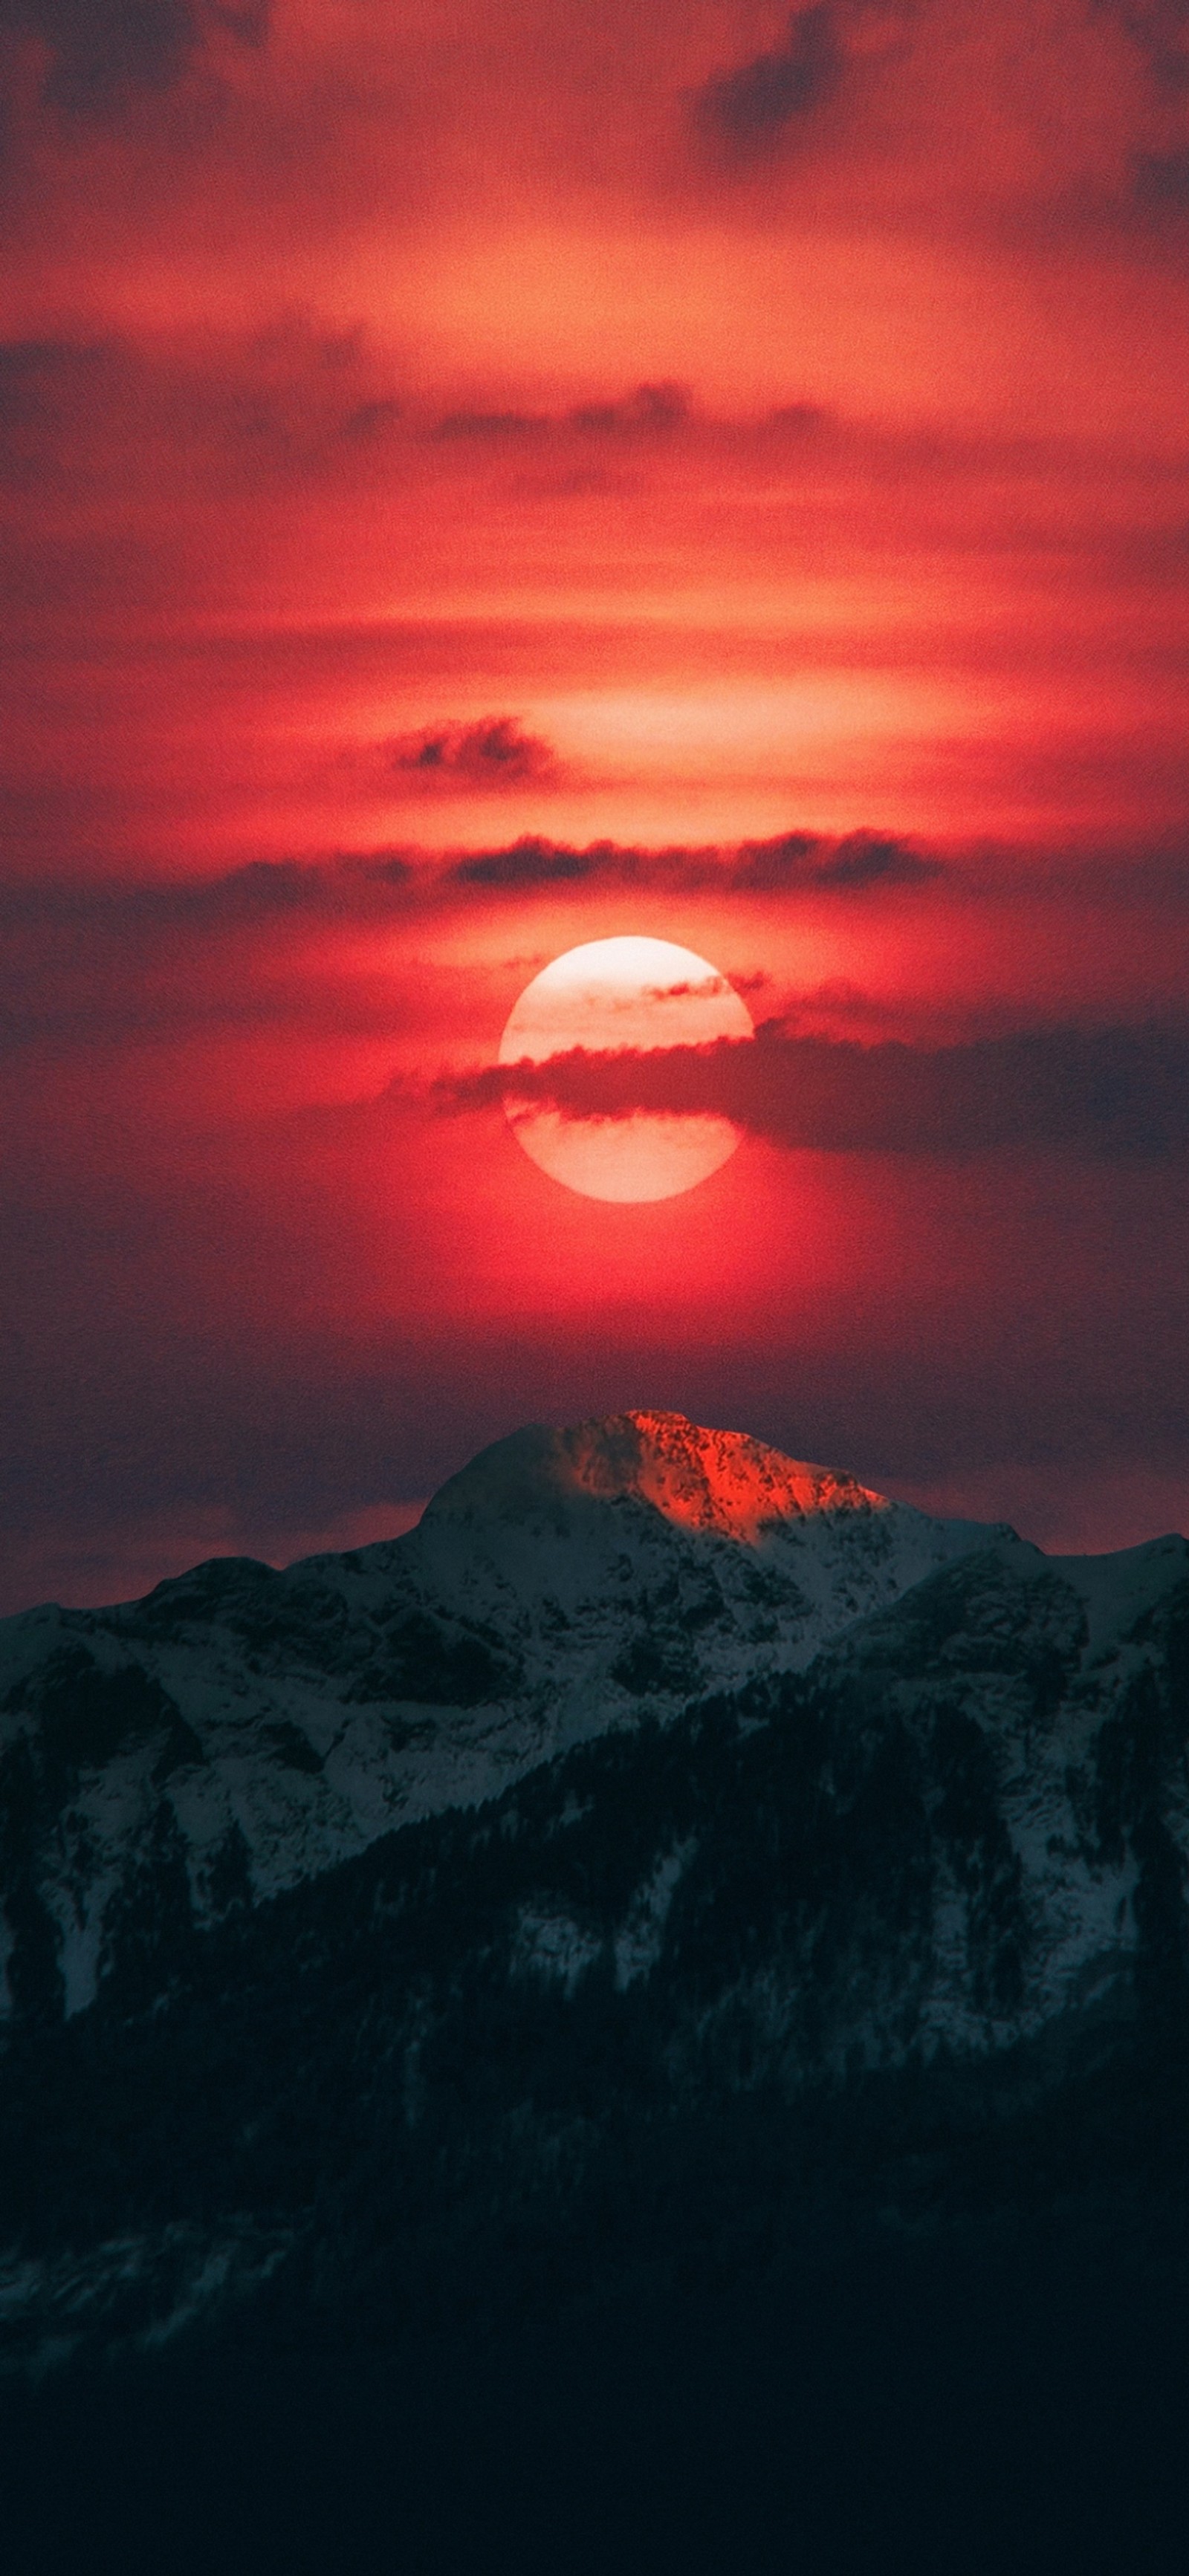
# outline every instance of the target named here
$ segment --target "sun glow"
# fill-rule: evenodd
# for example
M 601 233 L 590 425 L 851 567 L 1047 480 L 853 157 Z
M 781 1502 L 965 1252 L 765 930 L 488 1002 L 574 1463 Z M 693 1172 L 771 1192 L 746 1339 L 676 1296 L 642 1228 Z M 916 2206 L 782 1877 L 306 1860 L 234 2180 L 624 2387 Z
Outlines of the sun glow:
M 743 1000 L 714 966 L 691 950 L 653 937 L 625 936 L 583 944 L 555 959 L 522 993 L 504 1027 L 499 1063 L 541 1065 L 578 1049 L 594 1053 L 704 1045 L 722 1038 L 751 1038 L 754 1026 Z M 653 1201 L 677 1195 L 696 1186 L 727 1161 L 741 1140 L 734 1122 L 716 1116 L 633 1112 L 619 1117 L 576 1116 L 517 1089 L 511 1076 L 505 1094 L 505 1110 L 518 1141 L 534 1162 L 567 1187 L 586 1196 L 621 1202 Z

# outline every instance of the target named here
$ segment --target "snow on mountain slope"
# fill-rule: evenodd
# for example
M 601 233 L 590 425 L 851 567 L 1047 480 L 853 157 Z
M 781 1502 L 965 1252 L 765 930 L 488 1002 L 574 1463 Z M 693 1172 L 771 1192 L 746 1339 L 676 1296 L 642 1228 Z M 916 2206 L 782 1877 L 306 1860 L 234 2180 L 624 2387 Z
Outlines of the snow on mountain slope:
M 1008 1532 L 927 1522 L 842 1479 L 670 1416 L 640 1415 L 502 1442 L 449 1484 L 406 1540 L 277 1572 L 243 1560 L 212 1564 L 108 1613 L 34 1612 L 3 1630 L 0 1834 L 10 2037 L 0 2117 L 0 2376 L 84 2351 L 141 2353 L 248 2312 L 300 2336 L 326 2303 L 345 2322 L 499 2299 L 539 2259 L 541 2280 L 651 2277 L 659 2225 L 681 2264 L 705 2240 L 728 2265 L 804 2224 L 804 2193 L 903 2214 L 1147 2190 L 1158 2153 L 1183 2197 L 1189 2087 L 1189 1543 L 1173 1536 L 1107 1559 L 1051 1559 Z
M 839 1740 L 838 1771 L 857 1706 L 866 1743 L 891 1763 L 898 1745 L 929 1817 L 931 1881 L 927 1928 L 915 1952 L 887 1953 L 870 1979 L 856 1965 L 829 2013 L 836 2067 L 948 2051 L 957 2059 L 1133 2011 L 1140 1954 L 1173 1967 L 1187 1952 L 1189 1871 L 1189 1542 L 1173 1535 L 1103 1558 L 1051 1558 L 1019 1539 L 996 1541 L 839 1638 L 813 1670 Z
M 104 1924 L 113 1973 L 65 2029 L 47 1978 L 52 1922 L 13 1879 L 11 1986 L 23 2020 L 0 2100 L 0 2367 L 40 2371 L 79 2351 L 113 2356 L 252 2322 L 286 2349 L 332 2315 L 337 2333 L 395 2332 L 529 2294 L 583 2299 L 705 2260 L 718 2278 L 770 2260 L 856 2214 L 862 2231 L 990 2223 L 1088 2205 L 1096 2247 L 1105 2210 L 1146 2207 L 1155 2186 L 1185 2211 L 1189 2089 L 1189 1544 L 1174 1536 L 1105 1560 L 1050 1560 L 1020 1539 L 993 1536 L 845 1628 L 802 1670 L 770 1670 L 652 1723 L 614 1724 L 525 1771 L 489 1804 L 437 1813 L 195 1934 L 181 1844 L 145 1836 Z M 550 1499 L 520 1490 L 526 1523 L 565 1530 L 576 1461 L 566 1441 L 544 1437 Z M 469 1514 L 491 1461 L 455 1487 L 439 1518 Z M 514 1499 L 497 1518 L 505 1555 L 518 1529 Z M 524 1467 L 524 1445 L 494 1463 L 501 1482 Z
M 90 1612 L 46 1606 L 0 1624 L 0 1927 L 5 2009 L 58 1986 L 68 2014 L 89 2002 L 147 1882 L 199 1922 L 334 1865 L 402 1822 L 486 1797 L 565 1746 L 648 1713 L 670 1715 L 699 1693 L 807 1664 L 828 1639 L 998 1533 L 977 1524 L 936 1520 L 736 1433 L 701 1429 L 675 1414 L 635 1412 L 565 1430 L 527 1428 L 487 1450 L 445 1486 L 407 1536 L 340 1556 L 313 1557 L 280 1573 L 248 1559 L 215 1559 L 135 1603 Z

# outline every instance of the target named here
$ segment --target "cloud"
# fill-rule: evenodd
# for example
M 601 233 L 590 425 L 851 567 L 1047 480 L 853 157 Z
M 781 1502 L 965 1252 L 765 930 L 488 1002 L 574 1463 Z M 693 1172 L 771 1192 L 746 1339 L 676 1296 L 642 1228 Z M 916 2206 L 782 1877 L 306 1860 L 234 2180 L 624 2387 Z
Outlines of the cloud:
M 894 836 L 872 831 L 831 838 L 793 831 L 768 841 L 657 847 L 600 840 L 582 846 L 527 834 L 508 844 L 443 855 L 401 844 L 311 858 L 254 859 L 218 874 L 56 876 L 49 873 L 0 881 L 0 956 L 6 976 L 21 943 L 34 940 L 42 952 L 76 941 L 106 982 L 125 953 L 138 972 L 146 941 L 173 955 L 179 933 L 206 939 L 300 919 L 373 923 L 441 912 L 472 898 L 481 916 L 486 895 L 572 887 L 582 894 L 619 889 L 761 898 L 809 896 L 836 895 L 849 905 L 903 884 L 936 885 L 940 897 L 975 906 L 984 899 L 1019 907 L 1033 897 L 1075 911 L 1085 938 L 1094 919 L 1113 942 L 1112 919 L 1148 919 L 1162 948 L 1181 942 L 1189 882 L 1183 835 L 1145 849 L 1141 843 L 1106 851 L 1015 852 L 988 844 L 973 853 L 942 858 Z M 845 983 L 822 988 L 860 1002 L 863 998 Z M 759 972 L 739 989 L 760 989 L 768 979 Z
M 486 790 L 518 787 L 529 781 L 543 782 L 555 768 L 555 755 L 548 742 L 525 731 L 514 716 L 490 716 L 468 724 L 445 722 L 392 740 L 383 746 L 384 767 L 421 789 L 468 787 Z
M 749 894 L 831 890 L 858 896 L 882 884 L 952 875 L 946 864 L 886 835 L 859 832 L 835 841 L 795 831 L 768 842 L 652 848 L 603 840 L 580 846 L 528 835 L 506 845 L 443 856 L 397 846 L 309 859 L 252 860 L 220 874 L 59 879 L 48 876 L 0 882 L 0 927 L 9 941 L 28 933 L 124 943 L 142 933 L 168 940 L 187 926 L 204 935 L 296 916 L 375 920 L 456 902 L 459 889 L 529 891 L 542 887 L 633 888 Z M 519 732 L 511 719 L 494 719 L 457 733 L 480 738 L 465 754 L 488 784 L 497 783 L 505 759 L 552 759 L 549 746 Z M 1176 853 L 1153 879 L 1158 895 L 1183 888 L 1183 871 Z M 446 733 L 447 760 L 455 735 L 432 727 L 407 742 L 434 747 Z M 1125 891 L 1138 885 L 1136 861 L 1120 880 Z M 439 766 L 433 758 L 424 765 L 431 780 Z M 420 761 L 410 748 L 400 756 Z
M 792 13 L 783 45 L 707 82 L 697 95 L 696 114 L 702 128 L 739 157 L 760 156 L 778 146 L 792 122 L 807 116 L 834 96 L 841 78 L 844 56 L 830 0 L 818 0 L 818 4 Z
M 896 1041 L 873 1045 L 792 1034 L 781 1022 L 766 1022 L 752 1041 L 722 1040 L 707 1046 L 597 1053 L 576 1048 L 539 1065 L 483 1068 L 458 1082 L 442 1081 L 429 1094 L 433 1105 L 446 1112 L 508 1102 L 547 1105 L 575 1118 L 616 1118 L 638 1113 L 727 1116 L 750 1133 L 787 1149 L 856 1154 L 966 1155 L 1013 1148 L 1112 1158 L 1177 1156 L 1189 1149 L 1189 1026 L 1046 1030 L 928 1050 Z
M 804 895 L 859 907 L 878 897 L 882 879 L 865 865 L 852 875 L 851 846 L 794 834 L 785 839 L 798 858 L 764 876 L 766 846 L 650 849 L 603 842 L 580 847 L 527 836 L 508 845 L 444 855 L 396 846 L 316 858 L 257 859 L 217 875 L 54 877 L 45 874 L 0 882 L 0 1058 L 11 1062 L 31 1045 L 83 1046 L 163 1030 L 259 1025 L 363 1033 L 388 1027 L 388 933 L 415 938 L 454 918 L 482 927 L 495 899 L 501 921 L 542 890 L 573 901 L 576 938 L 586 935 L 585 899 L 606 894 L 661 895 L 676 908 L 699 893 L 738 902 L 746 919 Z M 379 979 L 347 994 L 336 975 L 315 962 L 322 945 L 346 928 L 381 941 Z M 897 845 L 869 835 L 893 886 L 902 863 Z M 767 975 L 731 977 L 744 993 L 771 990 Z M 888 1017 L 877 1012 L 872 1034 L 884 1034 Z
M 51 490 L 64 482 L 68 440 L 85 420 L 94 432 L 96 412 L 106 414 L 123 402 L 128 366 L 110 342 L 92 343 L 49 337 L 0 342 L 0 481 L 25 486 L 41 483 Z
M 1189 0 L 1098 0 L 1098 5 L 1119 22 L 1140 53 L 1159 86 L 1175 95 L 1189 91 Z
M 743 844 L 649 846 L 600 840 L 582 846 L 526 834 L 514 842 L 445 857 L 397 848 L 307 860 L 253 861 L 219 876 L 77 887 L 14 887 L 0 894 L 0 920 L 69 919 L 79 913 L 101 920 L 233 922 L 301 911 L 372 916 L 390 907 L 437 906 L 457 888 L 524 890 L 568 886 L 774 894 L 829 890 L 858 895 L 880 886 L 920 882 L 946 875 L 946 862 L 893 835 L 862 830 L 836 839 L 798 831 Z M 432 726 L 374 747 L 371 757 L 431 791 L 438 783 L 491 789 L 549 778 L 557 758 L 548 742 L 522 730 L 515 718 L 497 717 L 466 726 Z
M 453 863 L 451 873 L 456 884 L 517 889 L 586 881 L 608 872 L 608 864 L 623 854 L 612 852 L 611 845 L 600 845 L 584 851 L 528 835 L 507 848 L 470 855 Z
M 226 533 L 212 518 L 237 490 L 286 492 L 296 483 L 339 478 L 351 485 L 390 473 L 393 439 L 403 426 L 403 406 L 394 391 L 389 367 L 354 326 L 320 327 L 303 317 L 284 317 L 266 329 L 156 347 L 114 330 L 94 337 L 27 337 L 0 343 L 0 480 L 44 486 L 45 511 L 63 495 L 66 509 L 88 494 L 117 493 L 130 534 L 144 530 L 154 499 L 169 492 L 180 520 L 201 526 L 200 551 L 208 569 L 218 564 L 226 547 Z
M 42 427 L 61 418 L 65 399 L 72 395 L 76 403 L 89 390 L 95 365 L 101 353 L 93 347 L 65 339 L 44 338 L 0 343 L 0 428 Z
M 257 47 L 265 40 L 268 18 L 266 0 L 0 0 L 0 26 L 40 44 L 50 57 L 41 92 L 46 102 L 79 119 L 103 116 L 135 94 L 169 92 L 183 80 L 213 34 L 225 32 L 243 44 Z
M 691 400 L 687 388 L 668 380 L 658 383 L 641 383 L 632 395 L 622 400 L 584 404 L 571 411 L 568 419 L 574 428 L 586 434 L 638 435 L 669 432 L 678 427 L 690 416 Z
M 1189 214 L 1189 148 L 1160 154 L 1146 153 L 1136 155 L 1132 167 L 1133 194 L 1138 205 L 1155 214 Z
M 445 414 L 434 423 L 432 436 L 441 440 L 499 440 L 535 435 L 552 426 L 547 416 L 507 410 L 464 409 Z
M 741 846 L 734 864 L 734 881 L 738 886 L 773 891 L 806 883 L 859 890 L 876 883 L 911 882 L 939 874 L 941 862 L 925 855 L 901 837 L 860 829 L 831 843 L 806 833 L 792 833 Z
M 836 840 L 800 831 L 732 846 L 647 848 L 602 841 L 579 848 L 528 835 L 508 848 L 473 854 L 454 863 L 452 874 L 458 882 L 512 887 L 549 886 L 564 882 L 601 883 L 686 889 L 716 884 L 726 891 L 777 893 L 819 888 L 859 892 L 881 883 L 911 882 L 938 875 L 943 864 L 897 836 L 860 830 Z

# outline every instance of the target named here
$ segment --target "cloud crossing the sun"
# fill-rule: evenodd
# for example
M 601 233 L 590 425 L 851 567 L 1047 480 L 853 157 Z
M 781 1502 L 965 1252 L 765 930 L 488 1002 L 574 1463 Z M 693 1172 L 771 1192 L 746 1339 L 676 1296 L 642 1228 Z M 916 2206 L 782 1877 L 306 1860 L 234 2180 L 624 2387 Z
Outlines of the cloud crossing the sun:
M 892 1041 L 872 1045 L 798 1034 L 770 1020 L 757 1026 L 754 1041 L 723 1039 L 706 1045 L 593 1052 L 577 1047 L 541 1062 L 485 1067 L 459 1078 L 442 1078 L 422 1095 L 437 1111 L 466 1111 L 498 1102 L 537 1103 L 575 1119 L 621 1119 L 636 1114 L 728 1117 L 747 1132 L 786 1149 L 832 1153 L 970 1156 L 1003 1150 L 1145 1159 L 1189 1152 L 1189 1025 L 1051 1029 L 929 1049 Z

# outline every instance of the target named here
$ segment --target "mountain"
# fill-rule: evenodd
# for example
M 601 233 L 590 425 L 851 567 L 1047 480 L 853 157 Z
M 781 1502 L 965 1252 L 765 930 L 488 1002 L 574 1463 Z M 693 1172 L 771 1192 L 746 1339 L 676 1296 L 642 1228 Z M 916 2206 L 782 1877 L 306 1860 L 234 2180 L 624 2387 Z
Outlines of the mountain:
M 846 1624 L 987 1538 L 977 1525 L 935 1520 L 737 1434 L 702 1430 L 675 1415 L 634 1413 L 564 1431 L 529 1428 L 487 1450 L 439 1492 L 412 1533 L 347 1555 L 313 1557 L 280 1573 L 251 1559 L 214 1559 L 132 1604 L 104 1610 L 37 1609 L 0 1625 L 0 1889 L 9 1932 L 0 2013 L 55 1977 L 68 2015 L 90 2003 L 146 1881 L 173 1872 L 199 1924 L 335 1865 L 403 1822 L 488 1797 L 571 1743 L 756 1674 L 797 1668 Z
M 89 2350 L 148 2354 L 198 2336 L 408 2338 L 529 2305 L 598 2301 L 690 2266 L 756 2278 L 849 2230 L 998 2225 L 1005 2209 L 1102 2201 L 1188 2208 L 1189 1545 L 1175 1536 L 1105 1559 L 1049 1559 L 1005 1529 L 936 1522 L 738 1436 L 641 1413 L 501 1442 L 445 1487 L 407 1539 L 277 1573 L 232 1559 L 110 1612 L 37 1611 L 7 1624 L 3 1793 L 10 2016 L 0 2128 L 1 2317 L 21 2366 Z

